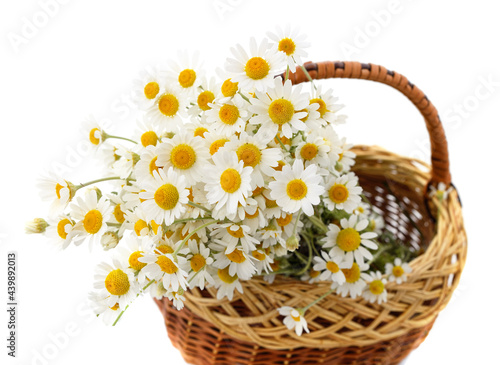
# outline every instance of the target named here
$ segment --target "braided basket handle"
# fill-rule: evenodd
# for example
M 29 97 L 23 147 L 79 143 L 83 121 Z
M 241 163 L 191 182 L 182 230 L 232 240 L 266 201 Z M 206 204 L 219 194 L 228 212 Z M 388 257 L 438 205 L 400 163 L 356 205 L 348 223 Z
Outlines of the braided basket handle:
M 442 124 L 437 111 L 435 107 L 421 90 L 410 82 L 402 75 L 378 65 L 370 64 L 364 64 L 357 62 L 337 62 L 327 61 L 318 63 L 308 62 L 303 65 L 312 79 L 344 78 L 363 79 L 384 83 L 398 90 L 406 96 L 417 108 L 424 117 L 430 138 L 431 146 L 431 157 L 432 167 L 430 184 L 437 185 L 440 181 L 449 186 L 451 182 L 451 177 L 449 169 L 449 162 L 447 142 Z M 296 73 L 290 73 L 289 78 L 293 84 L 297 84 L 308 81 L 308 77 L 300 67 L 297 67 Z

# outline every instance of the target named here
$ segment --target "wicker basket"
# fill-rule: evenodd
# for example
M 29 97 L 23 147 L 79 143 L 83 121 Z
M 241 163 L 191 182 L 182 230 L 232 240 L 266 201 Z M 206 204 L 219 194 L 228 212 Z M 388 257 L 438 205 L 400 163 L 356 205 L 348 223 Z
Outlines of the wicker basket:
M 237 294 L 232 302 L 217 300 L 214 288 L 202 291 L 196 289 L 186 294 L 186 308 L 178 312 L 166 298 L 157 303 L 164 316 L 169 337 L 188 363 L 199 365 L 302 364 L 398 364 L 425 339 L 439 312 L 445 307 L 458 283 L 466 259 L 466 238 L 459 199 L 455 189 L 442 204 L 435 197 L 429 198 L 429 186 L 442 182 L 450 184 L 447 144 L 437 111 L 424 94 L 403 76 L 376 65 L 351 62 L 306 63 L 306 67 L 312 79 L 339 78 L 367 79 L 388 84 L 406 95 L 424 116 L 431 140 L 432 158 L 432 169 L 424 163 L 397 155 L 377 147 L 356 146 L 357 159 L 353 171 L 358 175 L 365 194 L 384 217 L 387 226 L 397 237 L 421 252 L 420 256 L 411 262 L 412 272 L 407 282 L 400 285 L 388 284 L 388 302 L 381 305 L 371 304 L 361 298 L 353 299 L 330 295 L 307 311 L 306 316 L 311 332 L 300 337 L 285 328 L 276 308 L 286 305 L 297 307 L 304 306 L 328 291 L 329 283 L 311 284 L 279 276 L 272 285 L 262 280 L 251 280 L 243 283 L 244 294 Z M 289 77 L 295 84 L 307 81 L 305 74 L 299 69 Z

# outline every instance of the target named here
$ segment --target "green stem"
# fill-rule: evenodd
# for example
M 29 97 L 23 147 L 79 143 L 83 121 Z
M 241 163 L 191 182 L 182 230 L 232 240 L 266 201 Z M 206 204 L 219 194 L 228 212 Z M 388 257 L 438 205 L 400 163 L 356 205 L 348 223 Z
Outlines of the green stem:
M 303 269 L 299 271 L 296 275 L 299 276 L 305 273 L 310 267 L 312 260 L 313 255 L 313 251 L 312 246 L 310 240 L 306 237 L 304 235 L 304 237 L 309 248 L 309 254 L 307 262 Z
M 211 219 L 211 217 L 199 217 L 197 218 L 188 218 L 176 220 L 170 225 L 172 225 L 180 223 L 184 223 L 192 221 L 197 221 Z
M 306 69 L 303 65 L 300 65 L 300 67 L 303 71 L 305 74 L 307 78 L 312 84 L 315 90 L 317 90 L 317 88 L 312 78 Z
M 284 151 L 288 153 L 289 152 L 284 144 L 277 134 L 275 137 L 276 138 L 278 142 L 281 146 Z
M 247 98 L 249 97 L 247 97 L 240 92 L 238 92 L 242 98 L 246 101 L 251 104 L 250 100 Z
M 285 78 L 285 81 L 289 79 L 289 75 L 290 69 L 288 65 L 287 66 Z
M 213 212 L 208 209 L 204 207 L 203 206 L 198 204 L 191 201 L 188 201 L 188 205 L 201 209 L 211 214 Z
M 188 284 L 190 284 L 193 279 L 199 274 L 197 273 L 200 273 L 206 265 L 205 265 L 195 273 L 191 278 L 191 279 L 188 280 Z
M 323 299 L 334 292 L 335 290 L 336 289 L 332 289 L 328 291 L 328 292 L 321 296 L 317 299 L 308 305 L 306 307 L 302 308 L 303 313 L 304 313 L 311 307 L 316 304 Z
M 118 317 L 116 319 L 112 326 L 115 326 L 125 312 L 129 307 L 129 305 L 127 305 L 124 310 L 122 310 Z M 156 282 L 155 280 L 151 280 L 144 288 L 142 288 L 141 292 L 136 295 L 138 296 L 146 289 L 151 285 Z
M 75 189 L 78 190 L 81 188 L 97 183 L 105 181 L 118 180 L 127 180 L 120 177 L 106 177 L 108 178 L 103 178 L 90 181 L 79 185 L 75 186 Z
M 124 140 L 135 144 L 139 144 L 135 141 L 124 137 L 118 136 L 110 135 L 103 131 L 103 140 L 110 139 L 117 139 Z
M 174 257 L 177 257 L 176 256 L 180 250 L 185 244 L 191 236 L 193 236 L 196 232 L 213 224 L 217 222 L 217 220 L 213 220 L 209 222 L 198 227 L 187 235 L 179 245 L 173 254 Z

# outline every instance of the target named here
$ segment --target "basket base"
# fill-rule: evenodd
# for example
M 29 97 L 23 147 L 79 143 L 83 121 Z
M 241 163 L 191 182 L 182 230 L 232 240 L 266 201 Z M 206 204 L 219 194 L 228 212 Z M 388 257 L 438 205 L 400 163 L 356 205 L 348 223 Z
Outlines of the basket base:
M 360 347 L 347 347 L 327 349 L 301 348 L 286 350 L 270 350 L 251 343 L 232 338 L 186 308 L 180 311 L 173 307 L 169 299 L 155 300 L 155 301 L 163 315 L 166 324 L 168 335 L 172 343 L 180 352 L 187 363 L 195 365 L 314 365 L 318 364 L 333 365 L 396 365 L 401 363 L 409 354 L 413 350 L 423 342 L 432 327 L 433 322 L 424 327 L 412 330 L 404 335 L 392 340 L 379 342 L 372 345 Z

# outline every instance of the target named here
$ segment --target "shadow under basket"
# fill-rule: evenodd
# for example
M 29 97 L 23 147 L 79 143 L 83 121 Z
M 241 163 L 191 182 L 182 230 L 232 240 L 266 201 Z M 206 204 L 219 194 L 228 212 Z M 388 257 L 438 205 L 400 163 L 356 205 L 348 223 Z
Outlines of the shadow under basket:
M 352 62 L 325 62 L 305 64 L 313 79 L 342 77 L 367 79 L 388 84 L 405 94 L 423 114 L 431 139 L 432 167 L 422 162 L 394 154 L 378 147 L 356 146 L 353 150 L 357 156 L 353 171 L 357 174 L 364 193 L 385 221 L 387 229 L 419 255 L 410 264 L 412 271 L 406 282 L 398 285 L 393 282 L 387 284 L 388 301 L 380 305 L 367 302 L 361 297 L 354 299 L 332 294 L 308 310 L 305 315 L 311 332 L 299 337 L 285 327 L 277 309 L 282 306 L 303 307 L 318 298 L 329 290 L 329 283 L 322 282 L 313 284 L 277 275 L 272 285 L 260 278 L 242 282 L 244 294 L 236 292 L 233 300 L 217 300 L 215 288 L 203 290 L 195 289 L 186 292 L 185 308 L 178 312 L 167 298 L 156 301 L 164 317 L 170 340 L 188 363 L 198 365 L 227 365 L 356 364 L 361 365 L 398 364 L 425 339 L 440 311 L 445 307 L 457 285 L 465 263 L 467 245 L 460 202 L 456 190 L 452 189 L 446 200 L 440 201 L 437 196 L 429 196 L 429 187 L 440 182 L 450 185 L 451 180 L 448 165 L 447 144 L 437 112 L 422 92 L 402 76 L 379 66 Z M 295 84 L 306 80 L 304 73 L 299 69 L 289 77 Z

